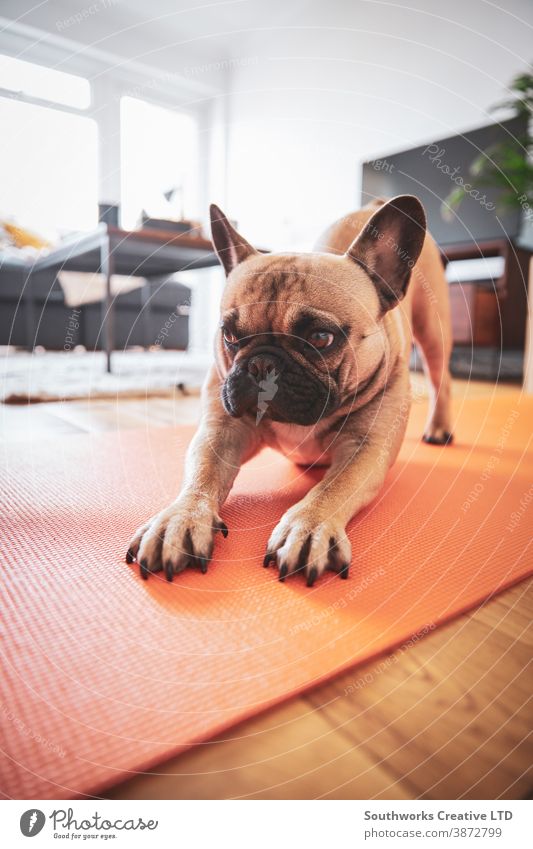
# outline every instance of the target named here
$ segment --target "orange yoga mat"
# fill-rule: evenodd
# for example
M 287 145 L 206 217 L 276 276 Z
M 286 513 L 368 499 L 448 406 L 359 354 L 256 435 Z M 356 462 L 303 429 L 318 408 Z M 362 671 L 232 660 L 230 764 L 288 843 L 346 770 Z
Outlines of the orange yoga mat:
M 285 509 L 308 490 L 319 473 L 303 471 L 269 450 L 243 468 L 222 515 L 231 530 L 227 540 L 217 539 L 214 560 L 206 576 L 189 569 L 170 585 L 160 575 L 145 582 L 122 560 L 131 530 L 175 495 L 190 429 L 129 430 L 120 434 L 68 437 L 6 450 L 2 492 L 2 663 L 0 715 L 2 755 L 0 789 L 8 798 L 50 798 L 92 794 L 290 696 L 434 626 L 471 607 L 531 572 L 532 462 L 530 447 L 533 401 L 511 391 L 510 395 L 456 402 L 456 445 L 440 448 L 420 443 L 426 404 L 415 405 L 402 453 L 378 499 L 349 525 L 354 557 L 347 582 L 331 574 L 308 590 L 300 576 L 279 584 L 274 569 L 263 569 L 261 563 L 270 531 Z

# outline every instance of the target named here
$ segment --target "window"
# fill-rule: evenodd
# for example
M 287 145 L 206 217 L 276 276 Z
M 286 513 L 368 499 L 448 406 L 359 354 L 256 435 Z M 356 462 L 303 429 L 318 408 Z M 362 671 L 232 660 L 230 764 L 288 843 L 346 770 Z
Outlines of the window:
M 198 219 L 200 187 L 197 118 L 185 112 L 164 107 L 130 96 L 119 96 L 126 83 L 118 77 L 108 94 L 99 89 L 93 93 L 88 79 L 6 55 L 0 55 L 0 197 L 0 218 L 7 218 L 52 240 L 69 232 L 95 228 L 98 220 L 98 201 L 121 202 L 121 224 L 127 227 L 135 227 L 144 208 L 151 217 Z M 93 95 L 99 98 L 90 117 L 86 111 L 92 103 Z M 103 153 L 104 169 L 99 176 L 98 162 Z M 115 130 L 120 112 L 120 136 Z
M 33 98 L 41 99 L 76 108 L 85 109 L 90 105 L 90 86 L 88 80 L 74 75 L 4 55 L 0 55 L 0 88 Z
M 97 169 L 98 149 L 97 128 L 94 120 L 70 108 L 64 111 L 61 107 L 40 105 L 25 99 L 25 95 L 81 108 L 89 104 L 90 90 L 88 80 L 0 55 L 0 89 L 18 91 L 19 97 L 0 96 L 0 125 L 3 129 L 0 138 L 0 216 L 12 220 L 52 239 L 64 232 L 92 229 L 97 223 L 98 174 Z
M 151 217 L 194 218 L 198 215 L 198 130 L 195 118 L 181 112 L 163 108 L 132 97 L 126 96 L 121 99 L 121 163 L 122 225 L 128 228 L 136 226 L 143 208 Z M 170 202 L 164 197 L 173 192 Z
M 5 128 L 0 141 L 0 212 L 3 217 L 13 218 L 19 223 L 52 238 L 59 232 L 90 229 L 97 224 L 97 136 L 95 123 L 89 118 L 29 104 L 0 98 L 0 126 Z

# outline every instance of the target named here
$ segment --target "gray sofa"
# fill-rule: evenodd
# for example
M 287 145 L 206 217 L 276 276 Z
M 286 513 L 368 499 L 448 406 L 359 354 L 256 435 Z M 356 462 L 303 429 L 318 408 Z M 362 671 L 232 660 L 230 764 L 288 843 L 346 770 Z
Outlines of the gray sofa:
M 20 346 L 30 349 L 37 345 L 54 348 L 63 347 L 64 330 L 70 311 L 65 304 L 62 290 L 54 275 L 42 273 L 29 276 L 26 264 L 13 258 L 0 258 L 0 344 Z
M 84 345 L 88 350 L 103 349 L 102 316 L 103 305 L 101 301 L 85 304 L 74 309 L 65 303 L 63 290 L 53 271 L 45 271 L 29 276 L 27 264 L 12 257 L 0 256 L 0 345 L 15 345 L 30 350 L 39 345 L 51 350 L 67 350 L 77 345 Z M 188 306 L 190 302 L 190 290 L 178 282 L 164 277 L 148 281 L 137 289 L 118 295 L 114 300 L 114 319 L 115 349 L 119 350 L 133 346 L 147 347 L 158 344 L 162 348 L 185 350 L 188 344 Z
M 120 350 L 133 346 L 147 347 L 157 345 L 164 348 L 185 350 L 188 345 L 188 309 L 190 302 L 190 289 L 177 282 L 167 278 L 149 280 L 140 288 L 118 295 L 115 299 L 114 329 L 115 349 Z M 102 331 L 102 305 L 100 301 L 82 306 L 83 344 L 89 349 L 104 349 L 104 335 Z

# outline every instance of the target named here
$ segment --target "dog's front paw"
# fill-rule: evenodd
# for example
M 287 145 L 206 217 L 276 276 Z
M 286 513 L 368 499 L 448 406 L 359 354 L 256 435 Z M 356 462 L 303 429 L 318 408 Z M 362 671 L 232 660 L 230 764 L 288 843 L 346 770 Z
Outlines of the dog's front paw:
M 273 560 L 279 569 L 279 580 L 284 581 L 286 576 L 302 570 L 307 577 L 307 586 L 311 587 L 320 576 L 328 569 L 335 571 L 343 578 L 347 578 L 351 557 L 351 545 L 346 535 L 344 526 L 333 518 L 317 515 L 308 509 L 295 505 L 283 517 L 274 530 L 267 545 L 267 552 L 264 559 L 264 565 L 268 566 Z
M 181 573 L 187 566 L 198 567 L 205 574 L 213 551 L 215 533 L 220 530 L 225 538 L 229 531 L 210 503 L 204 500 L 192 497 L 185 499 L 180 498 L 139 528 L 131 540 L 125 560 L 130 563 L 136 559 L 140 566 L 140 574 L 145 580 L 152 573 L 164 570 L 167 580 L 172 582 L 174 574 Z

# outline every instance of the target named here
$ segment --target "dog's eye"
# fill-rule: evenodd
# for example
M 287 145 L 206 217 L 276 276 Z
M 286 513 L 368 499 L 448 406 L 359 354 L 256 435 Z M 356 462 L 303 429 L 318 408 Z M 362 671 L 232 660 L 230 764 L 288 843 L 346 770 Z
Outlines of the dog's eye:
M 316 349 L 324 349 L 330 347 L 334 340 L 334 334 L 328 331 L 322 330 L 314 331 L 307 337 L 307 341 Z
M 223 335 L 224 341 L 227 345 L 232 346 L 237 345 L 239 340 L 234 334 L 227 330 L 223 329 Z

